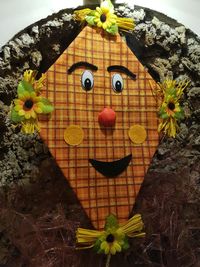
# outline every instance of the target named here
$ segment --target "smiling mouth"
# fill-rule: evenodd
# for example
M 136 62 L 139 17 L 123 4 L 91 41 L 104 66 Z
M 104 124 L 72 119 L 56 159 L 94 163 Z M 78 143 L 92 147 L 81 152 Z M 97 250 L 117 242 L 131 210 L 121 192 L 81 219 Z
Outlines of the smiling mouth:
M 123 172 L 126 169 L 130 162 L 132 158 L 132 154 L 128 155 L 123 158 L 122 159 L 110 162 L 106 162 L 100 161 L 93 159 L 89 159 L 89 161 L 91 164 L 95 169 L 97 171 L 106 177 L 108 177 L 112 178 L 117 176 Z

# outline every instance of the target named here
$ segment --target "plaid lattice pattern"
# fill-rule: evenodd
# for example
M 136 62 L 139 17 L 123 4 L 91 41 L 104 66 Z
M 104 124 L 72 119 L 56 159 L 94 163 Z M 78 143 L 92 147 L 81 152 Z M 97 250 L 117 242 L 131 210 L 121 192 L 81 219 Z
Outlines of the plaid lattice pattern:
M 47 72 L 47 79 L 44 94 L 55 105 L 55 110 L 50 121 L 43 124 L 41 134 L 64 174 L 68 180 L 95 227 L 101 229 L 104 225 L 105 217 L 111 213 L 116 214 L 120 222 L 127 220 L 153 155 L 157 147 L 158 143 L 156 104 L 149 83 L 152 79 L 145 69 L 129 49 L 120 36 L 114 37 L 100 34 L 90 27 L 86 27 Z M 126 170 L 115 179 L 109 179 L 97 172 L 89 163 L 88 158 L 104 161 L 114 161 L 122 158 L 132 152 L 133 158 Z M 72 74 L 68 75 L 67 70 L 72 64 L 81 61 L 86 61 L 98 66 L 98 70 L 93 72 L 94 76 L 94 87 L 92 91 L 86 92 L 82 89 L 80 80 L 84 68 L 75 70 Z M 122 94 L 116 94 L 112 89 L 111 80 L 113 73 L 107 73 L 107 67 L 111 65 L 123 65 L 136 74 L 137 80 L 133 80 L 125 74 L 121 74 L 124 80 L 124 89 Z M 80 125 L 84 131 L 84 138 L 83 143 L 76 147 L 68 146 L 64 140 L 64 130 L 71 124 Z M 105 107 L 112 107 L 116 113 L 116 123 L 114 131 L 108 130 L 102 131 L 98 123 L 98 114 Z M 147 131 L 147 140 L 141 145 L 135 145 L 129 140 L 128 133 L 129 128 L 135 124 L 143 125 Z

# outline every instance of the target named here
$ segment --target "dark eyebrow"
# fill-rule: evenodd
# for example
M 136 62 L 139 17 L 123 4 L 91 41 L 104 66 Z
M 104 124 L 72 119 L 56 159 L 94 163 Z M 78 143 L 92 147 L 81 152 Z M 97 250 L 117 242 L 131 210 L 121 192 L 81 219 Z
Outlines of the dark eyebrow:
M 68 74 L 71 74 L 75 69 L 80 67 L 84 67 L 88 68 L 92 70 L 98 70 L 98 67 L 90 63 L 83 61 L 79 61 L 81 62 L 74 63 L 67 71 Z
M 123 66 L 119 65 L 112 65 L 114 66 L 109 66 L 107 69 L 108 72 L 113 72 L 111 71 L 119 70 L 123 72 L 129 76 L 134 80 L 136 80 L 136 75 L 133 73 L 127 68 Z

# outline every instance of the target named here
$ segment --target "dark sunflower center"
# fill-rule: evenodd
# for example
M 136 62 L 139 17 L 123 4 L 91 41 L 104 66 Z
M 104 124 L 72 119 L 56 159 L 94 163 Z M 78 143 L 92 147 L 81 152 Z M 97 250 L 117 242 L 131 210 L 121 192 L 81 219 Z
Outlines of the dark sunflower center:
M 24 106 L 26 109 L 31 109 L 33 106 L 33 101 L 30 99 L 29 99 L 25 101 Z
M 110 234 L 106 237 L 106 241 L 109 243 L 113 243 L 115 239 L 114 235 Z
M 105 14 L 102 14 L 100 17 L 101 22 L 104 23 L 106 20 L 107 19 Z
M 171 102 L 169 103 L 168 104 L 168 108 L 173 111 L 175 108 L 175 104 Z

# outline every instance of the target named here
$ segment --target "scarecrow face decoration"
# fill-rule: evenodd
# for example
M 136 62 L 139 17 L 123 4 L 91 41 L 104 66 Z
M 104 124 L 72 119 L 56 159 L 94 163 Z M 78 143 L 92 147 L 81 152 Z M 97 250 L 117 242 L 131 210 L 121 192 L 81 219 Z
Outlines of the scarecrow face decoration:
M 129 49 L 119 35 L 113 36 L 103 33 L 99 34 L 95 29 L 86 26 L 83 30 L 46 73 L 46 86 L 45 90 L 46 96 L 54 105 L 55 109 L 51 119 L 43 124 L 41 134 L 60 167 L 90 218 L 95 228 L 100 229 L 104 226 L 106 215 L 115 214 L 120 222 L 127 220 L 153 155 L 158 145 L 156 102 L 153 96 L 149 83 L 152 79 L 145 69 Z

